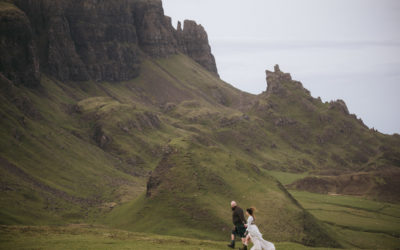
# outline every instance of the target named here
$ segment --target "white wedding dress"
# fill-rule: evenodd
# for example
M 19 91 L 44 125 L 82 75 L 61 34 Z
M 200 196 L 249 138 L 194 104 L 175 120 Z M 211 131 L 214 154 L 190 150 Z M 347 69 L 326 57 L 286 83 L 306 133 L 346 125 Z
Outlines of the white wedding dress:
M 247 220 L 247 230 L 253 243 L 253 248 L 252 246 L 251 250 L 275 250 L 275 248 L 274 244 L 263 239 L 262 235 L 259 230 L 257 226 L 254 223 L 254 218 L 251 216 L 249 216 Z

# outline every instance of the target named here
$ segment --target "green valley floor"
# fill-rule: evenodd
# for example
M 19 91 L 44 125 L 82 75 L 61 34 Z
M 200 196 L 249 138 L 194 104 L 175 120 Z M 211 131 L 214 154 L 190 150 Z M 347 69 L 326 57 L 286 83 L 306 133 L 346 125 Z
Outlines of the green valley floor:
M 318 194 L 302 191 L 288 190 L 291 194 L 303 207 L 324 224 L 334 238 L 338 240 L 341 245 L 346 248 L 377 249 L 400 249 L 400 204 L 386 203 L 355 196 Z M 306 174 L 297 174 L 274 171 L 268 172 L 279 180 L 282 184 L 289 184 L 298 179 L 305 177 Z

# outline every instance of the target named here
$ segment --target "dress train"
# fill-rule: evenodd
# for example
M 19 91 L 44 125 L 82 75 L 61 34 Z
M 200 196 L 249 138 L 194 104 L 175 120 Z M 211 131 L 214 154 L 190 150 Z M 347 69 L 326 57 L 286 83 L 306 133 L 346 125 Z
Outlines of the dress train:
M 275 250 L 275 248 L 274 244 L 268 241 L 264 240 L 258 228 L 254 223 L 254 218 L 251 216 L 250 215 L 247 221 L 247 230 L 253 243 L 253 248 L 252 246 L 251 250 Z

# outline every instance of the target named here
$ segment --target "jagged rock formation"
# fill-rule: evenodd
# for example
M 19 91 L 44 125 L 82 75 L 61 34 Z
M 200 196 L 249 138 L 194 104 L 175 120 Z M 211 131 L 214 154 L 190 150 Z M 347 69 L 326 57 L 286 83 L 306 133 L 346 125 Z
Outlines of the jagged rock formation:
M 315 155 L 316 161 L 311 164 L 305 163 L 301 161 L 301 165 L 300 169 L 310 169 L 310 166 L 323 166 L 323 168 L 333 168 L 341 171 L 350 170 L 357 172 L 365 168 L 371 169 L 384 168 L 398 164 L 396 161 L 374 165 L 370 163 L 374 161 L 382 153 L 381 149 L 374 149 L 370 141 L 374 141 L 376 135 L 370 133 L 369 128 L 355 115 L 350 113 L 344 101 L 340 100 L 323 103 L 320 98 L 313 98 L 308 90 L 304 88 L 301 82 L 292 80 L 290 74 L 282 72 L 277 64 L 273 71 L 266 70 L 267 78 L 267 91 L 258 96 L 258 100 L 254 104 L 252 110 L 265 121 L 273 123 L 274 127 L 269 128 L 277 134 L 289 141 L 290 147 L 296 150 L 304 150 L 304 145 L 311 143 L 315 143 L 322 150 Z M 346 152 L 341 154 L 335 153 L 327 154 L 331 147 L 336 147 L 338 146 Z M 353 148 L 348 145 L 357 145 L 357 148 Z M 290 164 L 293 166 L 297 164 Z
M 180 22 L 178 23 L 177 34 L 177 38 L 180 50 L 191 57 L 197 62 L 204 67 L 210 71 L 218 75 L 218 73 L 214 57 L 211 53 L 211 49 L 209 43 L 207 34 L 202 25 L 198 25 L 195 21 L 189 20 L 185 20 L 183 30 Z
M 272 94 L 276 94 L 282 96 L 286 95 L 285 88 L 282 87 L 281 82 L 286 81 L 292 81 L 291 75 L 289 73 L 285 73 L 280 70 L 279 65 L 275 65 L 274 68 L 274 72 L 267 70 L 266 69 L 266 73 L 267 79 L 266 77 L 267 83 L 267 93 Z
M 302 83 L 298 81 L 292 80 L 290 73 L 285 73 L 281 71 L 279 66 L 277 63 L 274 67 L 274 71 L 273 72 L 268 70 L 266 70 L 267 92 L 266 90 L 267 95 L 275 94 L 281 97 L 285 97 L 287 94 L 287 90 L 283 85 L 284 83 L 288 83 L 289 82 L 293 85 L 300 89 L 308 95 L 310 95 L 309 91 L 303 87 Z
M 171 23 L 171 18 L 164 16 L 161 0 L 132 0 L 98 1 L 86 0 L 82 1 L 16 0 L 13 4 L 6 4 L 14 11 L 10 12 L 1 11 L 1 51 L 11 51 L 6 58 L 2 57 L 0 63 L 2 73 L 7 72 L 7 77 L 27 85 L 33 85 L 38 83 L 39 64 L 41 71 L 62 81 L 109 81 L 113 82 L 129 80 L 138 76 L 143 55 L 142 51 L 152 57 L 163 57 L 181 52 L 191 57 L 210 71 L 217 74 L 217 69 L 208 41 L 207 34 L 201 26 L 192 21 L 185 21 L 187 27 L 182 31 L 174 29 Z M 7 25 L 10 21 L 14 26 Z M 18 57 L 18 63 L 15 62 Z

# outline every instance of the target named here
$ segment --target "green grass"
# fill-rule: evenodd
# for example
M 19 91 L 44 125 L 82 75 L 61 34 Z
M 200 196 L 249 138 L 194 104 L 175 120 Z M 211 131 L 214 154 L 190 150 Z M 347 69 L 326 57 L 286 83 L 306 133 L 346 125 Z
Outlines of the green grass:
M 338 207 L 349 208 L 384 214 L 385 215 L 389 215 L 395 217 L 399 217 L 400 211 L 400 205 L 397 204 L 380 202 L 367 199 L 361 197 L 340 195 L 328 195 L 316 194 L 307 192 L 297 191 L 291 190 L 290 192 L 305 205 L 305 208 L 308 208 L 308 206 L 312 206 L 313 203 L 322 204 L 333 205 Z
M 400 205 L 396 204 L 386 203 L 374 201 L 358 197 L 350 196 L 335 196 L 316 194 L 306 192 L 294 191 L 290 191 L 293 196 L 300 202 L 302 206 L 322 222 L 333 232 L 337 235 L 336 237 L 343 246 L 349 247 L 370 248 L 379 249 L 383 248 L 392 249 L 400 246 Z
M 267 173 L 274 177 L 278 180 L 284 185 L 290 184 L 297 180 L 301 179 L 307 176 L 309 174 L 305 173 L 295 173 L 276 171 L 267 171 Z
M 112 230 L 100 227 L 96 227 L 78 225 L 66 227 L 1 227 L 0 249 L 29 249 L 33 246 L 37 249 L 129 249 L 214 249 L 220 249 L 225 245 L 221 242 L 203 241 L 192 239 L 154 235 L 139 233 L 135 233 L 119 230 Z
M 64 227 L 4 227 L 0 227 L 0 249 L 13 249 L 18 250 L 23 249 L 76 250 L 80 249 L 85 250 L 94 249 L 98 250 L 121 249 L 142 249 L 146 250 L 161 249 L 188 250 L 225 249 L 228 242 L 205 240 L 200 240 L 188 238 L 165 236 L 150 234 L 128 232 L 128 231 L 109 229 L 104 227 L 85 225 L 71 225 Z M 293 243 L 283 242 L 281 243 L 275 243 L 276 248 L 280 250 L 298 249 L 303 250 L 311 249 L 320 250 L 329 248 L 311 248 Z M 238 247 L 242 245 L 238 241 Z

